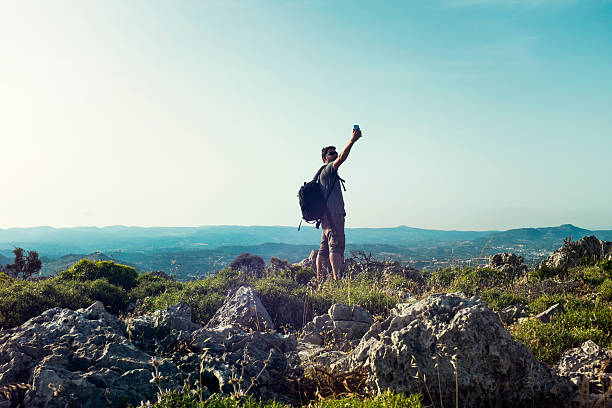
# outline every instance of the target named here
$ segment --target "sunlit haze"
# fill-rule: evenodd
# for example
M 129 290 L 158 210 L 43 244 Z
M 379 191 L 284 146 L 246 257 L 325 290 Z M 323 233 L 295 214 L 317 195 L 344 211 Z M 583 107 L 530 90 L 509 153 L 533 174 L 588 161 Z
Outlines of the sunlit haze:
M 0 3 L 0 193 L 0 228 L 46 225 L 60 227 L 90 225 L 194 226 L 199 225 L 298 225 L 300 213 L 296 195 L 300 184 L 312 178 L 321 163 L 320 148 L 333 143 L 340 151 L 349 140 L 353 124 L 360 124 L 363 134 L 339 172 L 346 181 L 347 227 L 382 227 L 404 225 L 423 228 L 477 230 L 570 224 L 592 229 L 612 228 L 612 190 L 609 183 L 612 139 L 612 1 L 573 1 L 451 0 L 391 2 L 357 1 L 77 1 L 4 1 Z

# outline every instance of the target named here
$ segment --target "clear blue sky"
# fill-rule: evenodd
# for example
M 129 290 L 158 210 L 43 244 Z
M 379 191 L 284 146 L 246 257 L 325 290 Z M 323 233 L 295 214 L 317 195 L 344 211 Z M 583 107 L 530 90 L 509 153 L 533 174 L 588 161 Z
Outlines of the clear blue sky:
M 343 148 L 355 122 L 365 131 L 340 172 L 347 181 L 347 227 L 408 226 L 443 229 L 501 229 L 571 223 L 591 229 L 612 228 L 612 191 L 610 187 L 612 130 L 612 2 L 559 0 L 297 1 L 75 1 L 0 2 L 0 172 L 0 227 L 99 225 L 297 225 L 300 217 L 296 194 L 300 183 L 312 177 L 320 163 L 320 147 L 330 144 Z

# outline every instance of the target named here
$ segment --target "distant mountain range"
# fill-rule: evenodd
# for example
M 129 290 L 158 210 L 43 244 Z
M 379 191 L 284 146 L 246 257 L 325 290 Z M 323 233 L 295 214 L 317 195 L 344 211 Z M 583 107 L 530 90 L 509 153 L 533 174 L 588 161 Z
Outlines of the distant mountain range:
M 128 250 L 145 251 L 149 252 L 163 250 L 215 248 L 228 245 L 257 245 L 265 243 L 282 243 L 296 245 L 308 245 L 319 240 L 320 230 L 307 226 L 298 231 L 296 227 L 268 226 L 213 226 L 191 227 L 136 227 L 112 226 L 103 228 L 91 227 L 60 228 L 44 227 L 0 229 L 0 253 L 17 246 L 29 246 L 38 248 L 39 253 L 51 256 L 63 255 L 67 252 L 79 253 L 97 251 Z M 429 230 L 401 226 L 393 228 L 357 228 L 347 229 L 347 242 L 358 244 L 369 243 L 379 243 L 397 245 L 411 245 L 422 242 L 442 242 L 460 240 L 470 240 L 488 235 L 497 231 L 451 231 Z
M 308 256 L 311 250 L 318 247 L 321 231 L 308 226 L 299 231 L 293 227 L 269 226 L 214 226 L 192 227 L 135 227 L 116 226 L 103 228 L 91 227 L 63 228 L 44 227 L 0 229 L 0 264 L 12 262 L 12 250 L 16 247 L 38 251 L 43 261 L 43 274 L 49 274 L 67 268 L 82 257 L 99 260 L 111 259 L 134 266 L 141 271 L 160 270 L 184 277 L 203 275 L 227 265 L 234 257 L 243 252 L 255 253 L 267 260 L 272 256 L 295 262 Z M 451 231 L 422 229 L 403 226 L 392 228 L 347 228 L 347 256 L 353 251 L 370 251 L 376 256 L 398 259 L 421 267 L 443 261 L 484 257 L 493 253 L 509 251 L 523 256 L 531 263 L 536 262 L 563 244 L 563 239 L 570 236 L 576 241 L 584 236 L 594 235 L 603 240 L 612 240 L 612 230 L 593 231 L 567 224 L 556 227 L 514 229 L 505 231 Z

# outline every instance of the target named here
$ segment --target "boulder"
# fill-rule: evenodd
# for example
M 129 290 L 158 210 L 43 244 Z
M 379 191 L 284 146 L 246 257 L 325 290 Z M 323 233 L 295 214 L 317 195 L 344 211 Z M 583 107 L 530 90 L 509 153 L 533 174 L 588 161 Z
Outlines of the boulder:
M 527 270 L 527 266 L 523 264 L 524 259 L 522 256 L 518 256 L 512 253 L 505 252 L 492 255 L 489 258 L 489 267 L 502 271 L 508 278 L 512 279 L 519 276 L 525 274 Z
M 535 316 L 535 320 L 536 319 L 544 323 L 547 323 L 551 321 L 552 317 L 562 312 L 563 308 L 560 304 L 556 303 L 544 311 Z
M 468 298 L 460 294 L 440 294 L 431 296 L 417 303 L 401 305 L 384 321 L 374 323 L 355 349 L 344 359 L 331 366 L 337 370 L 354 370 L 365 367 L 368 372 L 368 385 L 373 391 L 420 392 L 430 403 L 429 391 L 436 405 L 441 398 L 444 406 L 454 406 L 456 396 L 463 406 L 480 407 L 555 406 L 560 406 L 574 391 L 573 385 L 539 362 L 527 347 L 513 339 L 495 314 L 476 298 Z M 458 395 L 454 392 L 457 381 Z
M 305 325 L 302 332 L 301 340 L 308 343 L 344 350 L 349 349 L 354 346 L 369 329 L 373 321 L 372 316 L 364 309 L 358 306 L 351 306 L 340 304 L 333 304 L 329 309 L 327 314 L 317 316 L 310 322 Z
M 107 312 L 101 302 L 96 302 L 87 308 L 74 310 L 57 308 L 51 309 L 19 326 L 0 333 L 0 384 L 28 384 L 32 387 L 23 395 L 23 406 L 33 406 L 59 407 L 88 405 L 94 407 L 120 404 L 124 398 L 133 403 L 154 398 L 157 387 L 150 382 L 154 371 L 150 355 L 125 338 L 126 326 L 123 322 Z M 168 358 L 158 357 L 159 372 L 166 380 L 161 385 L 172 390 L 181 386 L 184 376 Z
M 235 325 L 244 329 L 257 331 L 274 330 L 274 325 L 270 316 L 258 297 L 250 287 L 242 286 L 229 292 L 222 306 L 205 326 L 209 329 L 222 326 L 231 325 Z
M 500 319 L 505 325 L 509 325 L 522 318 L 527 318 L 529 315 L 529 311 L 527 307 L 518 303 L 517 305 L 510 305 L 502 309 L 497 313 Z
M 602 398 L 602 394 L 612 386 L 612 350 L 601 347 L 589 339 L 579 347 L 570 350 L 562 356 L 556 368 L 559 374 L 570 379 L 575 384 L 582 389 L 585 388 L 584 381 L 589 381 L 588 388 L 594 404 Z M 612 406 L 612 399 L 608 397 L 608 406 Z
M 288 377 L 288 371 L 300 376 L 300 367 L 290 368 L 288 356 L 296 355 L 297 340 L 294 336 L 275 333 L 246 332 L 236 326 L 226 326 L 207 329 L 189 321 L 190 309 L 182 303 L 151 314 L 128 319 L 127 323 L 108 313 L 102 303 L 96 302 L 86 309 L 73 310 L 57 308 L 48 310 L 18 327 L 0 332 L 0 382 L 3 390 L 11 390 L 11 400 L 0 400 L 0 407 L 37 406 L 54 407 L 77 406 L 97 407 L 118 406 L 125 401 L 136 405 L 141 401 L 154 400 L 159 388 L 151 382 L 156 365 L 161 378 L 160 387 L 164 390 L 181 389 L 186 381 L 194 388 L 200 384 L 200 363 L 203 362 L 202 382 L 204 395 L 210 392 L 245 392 L 259 373 L 258 384 L 249 394 L 258 398 L 288 400 L 290 395 L 298 395 Z M 235 390 L 229 382 L 232 376 L 243 379 Z
M 612 260 L 612 242 L 608 241 L 602 241 L 593 236 L 586 236 L 575 242 L 567 241 L 564 246 L 555 251 L 546 258 L 539 266 L 539 268 L 570 268 L 580 265 L 581 259 L 585 257 L 590 257 L 599 260 Z
M 151 314 L 143 316 L 132 317 L 127 319 L 127 330 L 129 338 L 146 341 L 155 338 L 162 338 L 170 334 L 171 330 L 193 331 L 198 329 L 201 325 L 192 322 L 191 309 L 186 303 L 179 303 L 169 307 L 165 310 L 156 310 Z
M 316 250 L 312 250 L 308 258 L 306 258 L 299 262 L 293 265 L 296 265 L 305 268 L 309 267 L 316 271 L 316 261 L 318 253 L 318 250 L 314 249 Z M 329 267 L 329 262 L 330 261 L 326 260 L 326 266 Z

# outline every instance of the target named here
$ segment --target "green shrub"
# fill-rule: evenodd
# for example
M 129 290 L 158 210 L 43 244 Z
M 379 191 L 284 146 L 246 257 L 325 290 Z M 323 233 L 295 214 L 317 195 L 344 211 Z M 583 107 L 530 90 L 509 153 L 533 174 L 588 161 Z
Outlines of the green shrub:
M 502 272 L 496 269 L 490 268 L 478 268 L 480 269 L 465 268 L 458 274 L 452 283 L 451 287 L 464 293 L 467 295 L 473 295 L 483 289 L 497 286 L 505 284 L 509 282 L 508 277 Z
M 75 309 L 88 306 L 92 303 L 92 299 L 85 294 L 84 291 L 74 285 L 65 283 L 60 283 L 54 280 L 48 280 L 36 282 L 32 282 L 13 279 L 11 282 L 0 287 L 0 327 L 7 328 L 11 328 L 22 324 L 31 318 L 35 317 L 46 310 L 54 307 L 58 307 Z
M 600 268 L 607 273 L 607 276 L 612 278 L 612 260 L 605 260 L 600 263 Z
M 91 281 L 82 282 L 81 291 L 93 301 L 101 301 L 106 307 L 108 311 L 116 315 L 120 314 L 126 310 L 130 302 L 128 295 L 124 288 L 110 283 L 106 278 L 102 278 Z
M 176 291 L 181 289 L 186 285 L 183 283 L 161 278 L 151 274 L 150 272 L 146 274 L 139 274 L 137 280 L 137 285 L 130 290 L 129 294 L 132 299 L 143 299 L 147 297 L 156 296 L 167 291 Z
M 302 285 L 306 285 L 310 282 L 312 278 L 316 277 L 316 272 L 311 268 L 300 268 L 300 269 L 296 271 L 294 275 L 295 279 L 296 282 Z
M 314 407 L 319 408 L 421 408 L 422 406 L 420 394 L 412 394 L 408 396 L 402 394 L 396 394 L 389 392 L 385 392 L 373 397 L 362 399 L 355 397 L 351 397 L 333 398 L 327 399 L 314 403 Z
M 596 266 L 598 263 L 598 257 L 593 255 L 591 256 L 586 255 L 580 258 L 580 265 L 583 266 Z
M 562 268 L 557 267 L 551 268 L 544 266 L 537 268 L 530 272 L 529 276 L 534 278 L 538 280 L 543 280 L 552 278 L 561 277 L 561 278 L 565 277 L 566 271 Z
M 506 307 L 510 305 L 521 304 L 526 304 L 528 300 L 511 292 L 492 288 L 486 288 L 481 291 L 479 295 L 481 299 L 485 301 L 490 309 L 497 311 Z
M 198 394 L 187 391 L 174 391 L 163 394 L 159 401 L 151 404 L 152 408 L 292 408 L 292 405 L 278 401 L 261 401 L 251 397 L 243 398 L 239 399 L 217 394 L 214 395 L 203 404 L 200 403 Z M 395 394 L 387 391 L 375 396 L 367 398 L 362 398 L 353 396 L 349 397 L 327 398 L 315 401 L 309 403 L 308 407 L 313 408 L 422 408 L 421 397 L 419 394 L 404 395 L 405 394 Z
M 556 294 L 548 294 L 542 295 L 532 300 L 529 304 L 529 309 L 532 315 L 538 314 L 544 311 L 554 304 L 558 303 L 563 304 L 567 296 L 563 294 L 558 293 Z
M 557 315 L 548 323 L 543 323 L 533 318 L 512 327 L 511 331 L 515 338 L 526 344 L 534 353 L 539 360 L 552 364 L 556 363 L 563 353 L 570 349 L 578 346 L 587 340 L 591 340 L 603 347 L 612 347 L 612 334 L 609 329 L 612 325 L 612 303 L 596 301 L 571 295 L 545 295 L 531 302 L 532 313 L 538 313 L 554 303 L 561 303 L 563 307 L 563 312 Z
M 318 291 L 313 291 L 308 298 L 314 315 L 320 315 L 326 313 L 332 304 L 338 303 L 361 306 L 373 315 L 387 315 L 390 311 L 400 300 L 396 297 L 388 294 L 366 279 L 365 275 L 360 275 L 358 278 L 350 281 L 343 280 L 339 281 L 327 280 Z
M 428 277 L 428 282 L 431 287 L 439 289 L 440 288 L 446 288 L 450 286 L 453 281 L 460 272 L 460 269 L 447 267 L 443 269 L 431 272 Z
M 88 259 L 82 259 L 66 271 L 62 271 L 59 275 L 60 279 L 72 280 L 91 281 L 102 278 L 106 278 L 110 284 L 119 286 L 126 290 L 129 290 L 138 284 L 137 280 L 138 274 L 134 268 L 116 263 L 112 261 L 92 261 Z
M 309 314 L 304 306 L 307 290 L 305 286 L 295 281 L 289 277 L 280 273 L 278 274 L 269 274 L 253 282 L 253 288 L 261 300 L 264 306 L 270 315 L 276 327 L 283 326 L 288 326 L 294 329 L 299 329 L 307 322 L 311 320 L 313 316 Z
M 598 290 L 600 294 L 602 300 L 607 301 L 612 301 L 612 279 L 607 278 L 599 287 Z
M 589 266 L 585 267 L 580 267 L 572 269 L 569 274 L 571 277 L 582 282 L 593 285 L 599 285 L 605 280 L 607 275 L 605 271 L 598 266 Z

